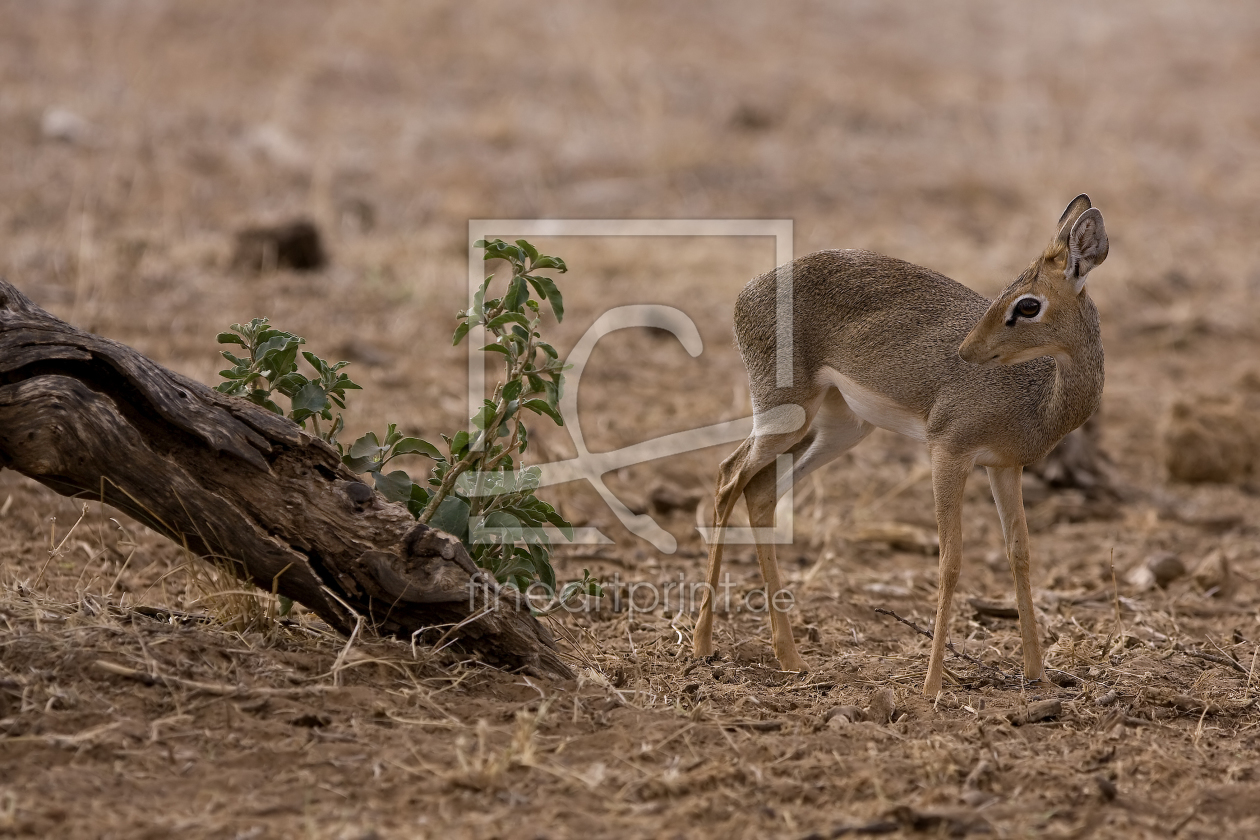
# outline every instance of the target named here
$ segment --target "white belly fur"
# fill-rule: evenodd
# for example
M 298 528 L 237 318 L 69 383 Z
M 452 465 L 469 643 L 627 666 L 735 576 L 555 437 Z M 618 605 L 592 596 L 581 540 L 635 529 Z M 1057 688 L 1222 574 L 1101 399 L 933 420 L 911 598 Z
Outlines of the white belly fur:
M 925 419 L 910 411 L 885 395 L 860 385 L 830 367 L 823 367 L 819 373 L 820 379 L 833 385 L 840 391 L 853 413 L 866 422 L 878 427 L 902 434 L 926 443 L 926 426 Z

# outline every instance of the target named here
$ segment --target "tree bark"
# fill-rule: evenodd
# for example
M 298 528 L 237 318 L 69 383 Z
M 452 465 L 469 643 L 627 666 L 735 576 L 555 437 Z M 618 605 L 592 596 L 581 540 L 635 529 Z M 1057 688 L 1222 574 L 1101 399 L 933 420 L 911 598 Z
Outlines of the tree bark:
M 401 505 L 386 502 L 342 463 L 335 449 L 287 420 L 245 400 L 220 393 L 161 366 L 125 345 L 80 330 L 41 310 L 7 282 L 0 280 L 0 468 L 11 468 L 65 495 L 108 503 L 201 556 L 230 563 L 244 579 L 299 602 L 344 634 L 362 620 L 384 634 L 448 633 L 464 647 L 495 664 L 553 677 L 572 676 L 556 652 L 554 640 L 523 603 L 475 566 L 459 540 L 415 521 Z

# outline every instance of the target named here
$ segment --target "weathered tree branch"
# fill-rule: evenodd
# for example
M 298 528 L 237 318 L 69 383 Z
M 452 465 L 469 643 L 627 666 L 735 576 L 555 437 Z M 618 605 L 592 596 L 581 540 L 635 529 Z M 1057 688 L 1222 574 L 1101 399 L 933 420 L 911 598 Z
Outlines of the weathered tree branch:
M 387 503 L 342 464 L 335 450 L 287 420 L 242 399 L 227 396 L 166 369 L 125 345 L 80 330 L 41 310 L 9 284 L 0 279 L 0 468 L 9 467 L 69 497 L 103 500 L 200 555 L 232 562 L 249 581 L 302 603 L 342 633 L 351 631 L 360 616 L 383 633 L 405 636 L 454 624 L 461 644 L 495 663 L 548 676 L 569 676 L 550 635 L 516 599 L 503 592 L 475 566 L 458 540 L 416 522 L 401 505 Z

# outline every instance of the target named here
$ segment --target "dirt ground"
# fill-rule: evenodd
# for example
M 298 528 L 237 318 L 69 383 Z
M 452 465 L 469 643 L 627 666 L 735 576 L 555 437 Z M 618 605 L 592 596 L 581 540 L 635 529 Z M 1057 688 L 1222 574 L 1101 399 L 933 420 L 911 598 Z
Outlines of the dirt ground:
M 637 612 L 607 602 L 550 622 L 579 679 L 554 685 L 392 639 L 336 637 L 307 615 L 281 623 L 268 596 L 251 594 L 117 512 L 60 497 L 11 471 L 0 472 L 0 836 L 249 838 L 842 836 L 1255 837 L 1259 831 L 1260 457 L 1243 438 L 1224 445 L 1225 482 L 1186 484 L 1170 477 L 1164 440 L 1172 422 L 1214 400 L 1230 428 L 1256 429 L 1260 368 L 1260 8 L 1245 2 L 996 3 L 589 3 L 0 2 L 0 271 L 44 308 L 209 384 L 217 379 L 216 331 L 261 314 L 341 359 L 364 387 L 346 415 L 351 435 L 392 422 L 430 438 L 467 418 L 467 355 L 448 340 L 467 288 L 468 219 L 791 218 L 797 255 L 828 247 L 865 247 L 928 266 L 992 295 L 1041 252 L 1065 203 L 1085 190 L 1106 216 L 1112 253 L 1090 279 L 1107 346 L 1107 383 L 1099 425 L 1111 487 L 1059 489 L 1028 479 L 1035 590 L 1052 682 L 1022 684 L 1017 625 L 971 603 L 1012 599 L 999 526 L 982 472 L 970 481 L 965 508 L 966 561 L 949 635 L 959 650 L 940 698 L 920 697 L 928 641 L 878 608 L 928 628 L 935 600 L 932 498 L 923 446 L 882 431 L 796 488 L 793 545 L 779 547 L 808 674 L 776 671 L 765 614 L 746 608 L 718 618 L 716 661 L 689 657 L 690 613 L 674 604 Z M 602 339 L 580 384 L 579 414 L 590 451 L 604 451 L 749 414 L 746 385 L 729 326 L 736 291 L 775 262 L 769 237 L 553 237 L 534 243 L 567 259 L 565 323 L 546 325 L 565 351 L 612 305 L 664 302 L 689 314 L 705 342 L 697 358 L 664 333 L 630 329 Z M 670 555 L 631 535 L 587 484 L 547 491 L 575 523 L 599 528 L 611 542 L 559 549 L 561 578 L 589 569 L 609 585 L 699 580 L 704 550 L 690 508 L 655 516 L 679 541 Z M 252 274 L 231 266 L 233 233 L 245 225 L 299 216 L 322 227 L 332 259 L 323 271 Z M 707 495 L 727 445 L 617 470 L 607 482 L 633 509 L 649 509 L 651 494 Z M 761 583 L 752 549 L 739 547 L 728 558 L 737 604 Z M 538 428 L 536 458 L 555 461 L 575 454 L 566 430 Z M 1187 571 L 1161 588 L 1142 569 L 1176 565 Z

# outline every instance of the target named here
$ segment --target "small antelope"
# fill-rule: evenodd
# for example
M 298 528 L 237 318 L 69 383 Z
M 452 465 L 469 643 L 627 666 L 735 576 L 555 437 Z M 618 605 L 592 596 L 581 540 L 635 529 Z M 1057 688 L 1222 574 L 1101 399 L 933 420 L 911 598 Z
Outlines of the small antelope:
M 726 523 L 741 492 L 745 496 L 752 526 L 772 527 L 776 501 L 793 483 L 850 449 L 879 426 L 928 444 L 940 546 L 938 599 L 933 645 L 923 692 L 931 697 L 940 691 L 950 608 L 961 565 L 961 510 L 965 483 L 974 465 L 985 465 L 1001 522 L 1015 585 L 1026 679 L 1042 677 L 1042 649 L 1035 621 L 1029 577 L 1030 553 L 1021 486 L 1022 467 L 1038 460 L 1097 410 L 1105 378 L 1098 312 L 1086 291 L 1087 276 L 1109 253 L 1102 215 L 1084 194 L 1070 202 L 1048 247 L 994 302 L 931 270 L 858 249 L 821 251 L 792 262 L 792 386 L 776 386 L 776 270 L 752 280 L 737 298 L 734 321 L 739 348 L 749 373 L 755 430 L 720 467 L 705 592 L 692 643 L 696 656 L 712 655 L 713 594 L 718 584 Z M 806 670 L 795 645 L 787 613 L 770 607 L 773 650 L 783 669 Z M 773 546 L 759 542 L 756 549 L 768 599 L 782 588 Z M 805 423 L 790 433 L 766 420 L 772 411 L 794 406 L 804 410 Z M 791 474 L 776 481 L 776 456 L 793 455 Z

